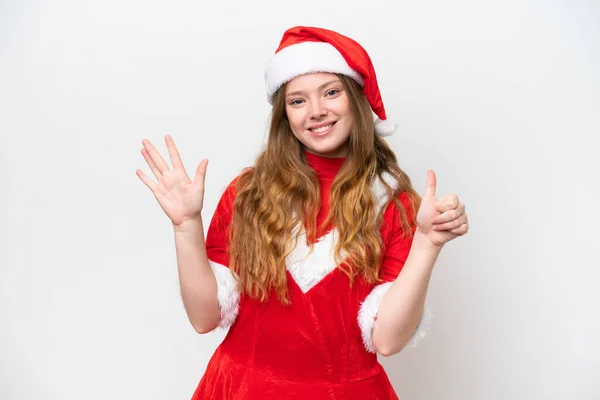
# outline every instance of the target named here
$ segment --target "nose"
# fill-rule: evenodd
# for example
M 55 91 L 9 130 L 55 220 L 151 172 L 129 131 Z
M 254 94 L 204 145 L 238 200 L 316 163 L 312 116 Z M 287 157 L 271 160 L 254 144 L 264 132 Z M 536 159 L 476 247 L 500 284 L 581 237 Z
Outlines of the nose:
M 314 100 L 310 102 L 310 104 L 309 115 L 311 119 L 320 119 L 327 115 L 328 112 L 325 106 L 321 101 L 317 100 Z

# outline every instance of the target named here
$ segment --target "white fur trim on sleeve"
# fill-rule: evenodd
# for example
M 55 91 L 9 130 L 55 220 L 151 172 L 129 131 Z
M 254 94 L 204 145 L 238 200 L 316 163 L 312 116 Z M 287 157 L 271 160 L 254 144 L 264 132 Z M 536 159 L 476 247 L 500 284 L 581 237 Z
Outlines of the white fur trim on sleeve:
M 378 312 L 380 302 L 385 294 L 391 286 L 393 282 L 387 282 L 374 287 L 361 305 L 358 316 L 358 323 L 361 330 L 363 342 L 366 350 L 372 353 L 376 353 L 376 349 L 373 343 L 373 339 L 372 335 L 376 317 Z M 429 307 L 425 306 L 423 317 L 419 323 L 415 332 L 407 345 L 414 347 L 429 333 L 432 316 Z
M 373 289 L 361 305 L 358 316 L 358 323 L 361 330 L 363 342 L 368 352 L 377 353 L 373 342 L 372 334 L 375 323 L 375 318 L 378 312 L 379 305 L 384 295 L 392 284 L 392 282 L 387 282 L 374 287 Z
M 431 328 L 432 312 L 430 308 L 425 303 L 424 311 L 423 315 L 413 335 L 407 345 L 407 346 L 416 347 L 421 340 L 426 336 L 427 336 Z
M 209 260 L 210 265 L 216 278 L 218 291 L 217 294 L 218 302 L 221 313 L 221 321 L 219 325 L 220 328 L 227 328 L 231 326 L 237 317 L 240 298 L 240 295 L 237 289 L 237 283 L 230 269 L 222 264 L 216 263 Z

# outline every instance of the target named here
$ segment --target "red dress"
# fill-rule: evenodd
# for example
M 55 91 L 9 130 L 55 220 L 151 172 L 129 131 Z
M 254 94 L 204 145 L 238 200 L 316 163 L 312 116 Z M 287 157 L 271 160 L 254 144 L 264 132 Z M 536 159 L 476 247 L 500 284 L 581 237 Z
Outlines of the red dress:
M 390 204 L 380 183 L 372 188 L 378 205 L 386 207 L 381 232 L 385 247 L 381 275 L 385 283 L 377 285 L 369 284 L 359 277 L 350 288 L 349 279 L 335 264 L 331 252 L 336 239 L 336 229 L 322 232 L 311 255 L 306 258 L 307 246 L 299 239 L 295 250 L 287 260 L 287 278 L 291 305 L 282 306 L 273 291 L 269 301 L 263 303 L 236 292 L 233 276 L 227 268 L 226 233 L 230 222 L 235 191 L 234 184 L 229 185 L 219 202 L 208 231 L 206 243 L 208 256 L 219 286 L 219 303 L 222 313 L 222 327 L 230 327 L 228 334 L 215 352 L 193 396 L 192 400 L 251 399 L 332 399 L 357 400 L 376 399 L 385 400 L 398 398 L 385 372 L 379 363 L 372 343 L 371 334 L 379 301 L 403 267 L 411 246 L 411 239 L 402 238 L 398 212 L 392 201 Z M 307 162 L 318 174 L 321 185 L 322 207 L 318 216 L 319 223 L 325 219 L 329 206 L 329 188 L 345 159 L 339 158 L 325 158 L 306 152 Z M 425 335 L 426 327 L 420 326 L 413 340 Z M 400 200 L 406 206 L 409 198 L 401 193 Z

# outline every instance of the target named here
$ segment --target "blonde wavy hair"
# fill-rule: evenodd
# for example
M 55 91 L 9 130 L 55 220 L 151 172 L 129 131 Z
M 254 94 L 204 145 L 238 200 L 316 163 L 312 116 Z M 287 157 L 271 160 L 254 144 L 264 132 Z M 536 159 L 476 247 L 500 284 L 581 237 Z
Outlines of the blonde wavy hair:
M 285 111 L 285 85 L 275 94 L 267 145 L 252 168 L 246 169 L 240 176 L 236 185 L 237 192 L 230 229 L 230 268 L 237 274 L 240 292 L 265 302 L 274 290 L 282 304 L 289 304 L 285 260 L 292 250 L 296 238 L 291 236 L 299 223 L 304 225 L 308 243 L 313 243 L 317 232 L 316 219 L 320 204 L 320 185 L 315 171 L 307 164 L 302 145 L 292 133 Z M 377 207 L 371 191 L 373 180 L 387 172 L 398 182 L 395 190 L 382 179 L 389 198 L 393 200 L 400 213 L 402 226 L 406 236 L 412 236 L 415 227 L 398 198 L 399 193 L 406 192 L 412 204 L 412 215 L 416 215 L 421 199 L 412 186 L 409 177 L 399 167 L 396 156 L 384 140 L 375 135 L 371 108 L 360 86 L 353 80 L 343 75 L 338 75 L 346 91 L 354 119 L 353 128 L 349 138 L 349 154 L 334 181 L 330 191 L 330 210 L 324 226 L 333 223 L 340 234 L 334 252 L 340 268 L 350 279 L 350 285 L 359 274 L 372 283 L 379 282 L 383 245 L 380 231 L 384 207 Z

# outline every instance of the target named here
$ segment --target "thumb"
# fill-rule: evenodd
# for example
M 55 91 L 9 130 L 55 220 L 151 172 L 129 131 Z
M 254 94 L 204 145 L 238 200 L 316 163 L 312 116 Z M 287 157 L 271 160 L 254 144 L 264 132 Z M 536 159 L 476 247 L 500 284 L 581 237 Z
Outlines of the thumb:
M 427 177 L 426 188 L 425 192 L 424 197 L 435 197 L 436 187 L 436 176 L 434 171 L 432 170 L 428 170 L 427 173 Z
M 194 183 L 199 184 L 197 183 L 201 183 L 203 187 L 204 185 L 206 172 L 208 161 L 207 159 L 203 159 L 197 167 L 194 179 Z

